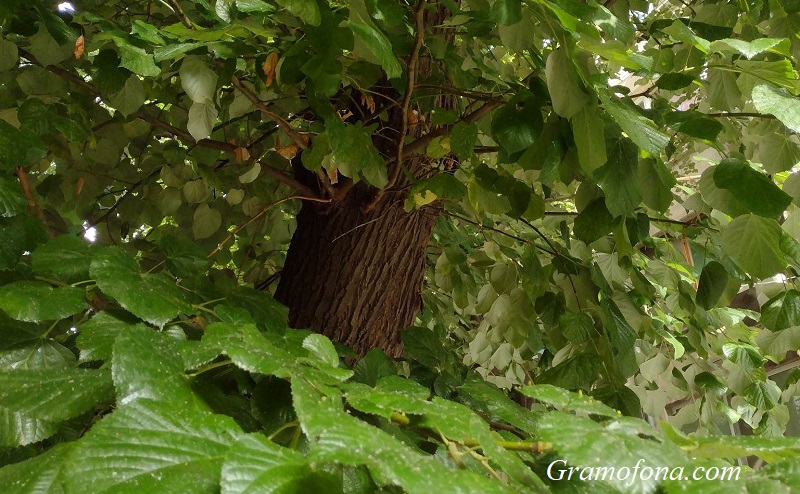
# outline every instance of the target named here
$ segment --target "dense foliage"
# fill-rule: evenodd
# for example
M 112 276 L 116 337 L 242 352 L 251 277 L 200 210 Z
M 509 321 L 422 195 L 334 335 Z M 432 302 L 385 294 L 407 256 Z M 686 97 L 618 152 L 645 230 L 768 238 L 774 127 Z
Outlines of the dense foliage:
M 392 0 L 256 0 L 76 1 L 59 7 L 47 0 L 2 0 L 0 12 L 0 466 L 2 492 L 420 492 L 790 492 L 800 488 L 800 442 L 783 436 L 800 383 L 797 370 L 778 383 L 767 372 L 800 349 L 800 291 L 794 281 L 800 266 L 800 77 L 800 2 L 792 0 L 606 0 L 454 0 L 407 2 Z M 335 204 L 357 184 L 371 186 L 373 201 L 402 183 L 405 208 L 437 215 L 417 325 L 401 333 L 407 354 L 395 362 L 376 349 L 361 357 L 319 334 L 287 327 L 287 310 L 271 297 L 285 259 L 300 201 Z M 575 467 L 634 467 L 641 458 L 651 467 L 723 469 L 752 454 L 768 464 L 760 469 L 744 466 L 740 481 L 666 479 L 554 480 L 546 468 L 560 459 Z M 731 308 L 735 295 L 748 287 L 762 307 Z M 720 436 L 733 424 L 753 430 L 750 437 Z M 662 422 L 657 429 L 642 419 L 643 413 Z

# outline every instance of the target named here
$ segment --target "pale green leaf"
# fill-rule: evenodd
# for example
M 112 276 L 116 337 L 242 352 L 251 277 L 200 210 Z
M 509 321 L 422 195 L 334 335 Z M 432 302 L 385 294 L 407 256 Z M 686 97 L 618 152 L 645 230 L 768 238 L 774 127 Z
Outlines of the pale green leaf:
M 195 211 L 193 219 L 192 228 L 194 236 L 196 240 L 207 238 L 214 234 L 220 228 L 222 221 L 221 213 L 216 209 L 210 207 L 205 203 L 199 205 Z
M 604 130 L 604 123 L 598 112 L 597 106 L 591 103 L 583 105 L 573 117 L 571 121 L 575 142 L 578 152 L 578 159 L 582 170 L 590 175 L 598 168 L 605 164 L 607 160 Z
M 143 85 L 138 76 L 132 75 L 126 82 L 121 91 L 117 93 L 110 98 L 110 102 L 113 107 L 120 111 L 123 115 L 127 116 L 135 112 L 144 104 L 146 97 Z
M 551 52 L 547 59 L 545 71 L 547 84 L 553 104 L 554 111 L 559 115 L 569 119 L 575 115 L 590 101 L 590 97 L 580 86 L 575 67 L 569 55 L 563 47 Z
M 722 243 L 723 248 L 739 266 L 756 278 L 764 279 L 782 271 L 787 264 L 783 253 L 780 248 L 781 227 L 775 220 L 751 214 L 746 214 L 736 218 L 728 224 L 723 234 Z
M 800 98 L 792 95 L 786 91 L 766 84 L 760 84 L 754 87 L 752 96 L 754 105 L 759 112 L 765 113 L 773 115 L 782 123 L 795 132 L 800 132 Z
M 212 100 L 206 100 L 202 102 L 194 102 L 189 109 L 188 118 L 187 129 L 194 139 L 197 141 L 207 138 L 211 135 L 218 116 L 218 112 Z
M 209 68 L 201 58 L 194 56 L 187 56 L 181 65 L 179 73 L 181 85 L 189 98 L 196 103 L 203 103 L 213 99 L 218 78 L 216 73 Z

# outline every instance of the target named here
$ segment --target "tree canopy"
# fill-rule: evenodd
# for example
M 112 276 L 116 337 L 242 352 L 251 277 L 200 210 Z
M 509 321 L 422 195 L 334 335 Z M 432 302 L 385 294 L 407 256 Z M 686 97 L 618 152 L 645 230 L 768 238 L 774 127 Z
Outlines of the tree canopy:
M 798 420 L 800 325 L 800 76 L 800 2 L 795 0 L 344 0 L 75 0 L 2 0 L 0 12 L 0 485 L 5 493 L 400 492 L 792 492 L 800 488 L 800 441 L 789 437 Z M 641 459 L 649 469 L 669 468 L 667 476 L 553 476 L 553 467 L 636 469 Z M 721 480 L 736 464 L 742 469 L 738 480 Z

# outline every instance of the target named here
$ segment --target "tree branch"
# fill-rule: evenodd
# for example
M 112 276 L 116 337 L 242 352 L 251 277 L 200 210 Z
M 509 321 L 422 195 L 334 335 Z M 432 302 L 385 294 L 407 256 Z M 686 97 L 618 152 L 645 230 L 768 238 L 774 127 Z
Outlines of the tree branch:
M 22 166 L 17 166 L 15 170 L 17 176 L 24 195 L 27 201 L 28 209 L 28 213 L 37 217 L 47 226 L 47 223 L 44 215 L 33 196 L 31 188 L 28 179 L 26 171 Z
M 420 51 L 424 42 L 425 31 L 424 18 L 426 0 L 418 0 L 418 4 L 415 11 L 415 17 L 416 33 L 414 45 L 409 59 L 408 64 L 406 83 L 406 88 L 400 109 L 401 127 L 399 135 L 397 139 L 397 148 L 395 164 L 385 189 L 389 189 L 395 184 L 400 173 L 404 158 L 403 154 L 404 152 L 405 138 L 408 131 L 408 122 L 411 99 L 415 88 L 416 80 L 416 75 L 418 64 Z
M 264 207 L 261 211 L 245 222 L 236 227 L 209 253 L 207 257 L 210 258 L 220 251 L 226 243 L 230 240 L 240 231 L 264 215 L 268 210 L 277 205 L 294 199 L 298 199 L 324 203 L 329 203 L 332 199 L 322 199 L 315 196 L 310 196 L 292 195 L 269 204 Z
M 277 124 L 302 151 L 308 148 L 308 140 L 302 136 L 282 117 L 270 109 L 255 93 L 242 83 L 238 77 L 232 75 L 231 80 L 232 84 L 250 100 L 254 105 L 260 111 L 271 120 Z
M 718 113 L 707 113 L 706 115 L 713 118 L 757 118 L 772 119 L 776 119 L 775 115 L 750 112 L 720 112 Z

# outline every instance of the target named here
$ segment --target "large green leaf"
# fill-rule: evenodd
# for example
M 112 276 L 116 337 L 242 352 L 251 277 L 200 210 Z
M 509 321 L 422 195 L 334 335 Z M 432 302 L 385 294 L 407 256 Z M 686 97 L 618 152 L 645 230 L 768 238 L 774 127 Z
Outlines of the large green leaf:
M 214 493 L 219 491 L 219 479 L 224 456 L 241 435 L 241 431 L 229 417 L 188 410 L 176 405 L 156 403 L 146 400 L 138 400 L 120 407 L 90 430 L 76 445 L 69 456 L 63 475 L 67 491 L 73 493 L 104 493 L 171 492 Z
M 771 299 L 762 308 L 760 322 L 769 329 L 774 330 L 780 330 L 800 325 L 800 291 L 792 289 L 779 294 Z
M 756 278 L 767 278 L 783 270 L 787 264 L 783 253 L 780 248 L 781 229 L 779 224 L 774 220 L 751 214 L 746 214 L 736 218 L 728 224 L 723 234 L 722 241 L 723 248 L 739 266 Z
M 0 216 L 7 217 L 11 217 L 26 211 L 27 203 L 19 183 L 15 180 L 9 177 L 0 177 Z
M 59 320 L 77 313 L 87 308 L 84 289 L 67 286 L 52 288 L 49 284 L 42 282 L 21 281 L 0 287 L 0 308 L 13 318 L 18 320 L 36 322 L 40 321 Z
M 192 391 L 185 375 L 179 348 L 180 342 L 174 338 L 141 326 L 132 326 L 118 336 L 114 342 L 111 369 L 118 403 L 126 403 L 140 399 L 145 399 L 169 403 L 177 407 L 186 408 L 199 405 L 198 400 Z
M 392 78 L 399 77 L 402 73 L 402 69 L 394 53 L 392 46 L 390 42 L 383 33 L 373 26 L 365 22 L 350 21 L 348 25 L 356 35 L 379 61 L 381 65 L 384 69 L 388 78 Z M 311 2 L 312 0 L 301 0 Z
M 59 444 L 39 455 L 28 460 L 6 466 L 0 470 L 0 483 L 3 487 L 4 494 L 61 494 L 65 492 L 61 483 L 63 466 L 67 457 L 74 444 Z
M 753 103 L 758 111 L 774 115 L 779 120 L 790 129 L 796 132 L 800 132 L 800 98 L 791 95 L 784 89 L 780 89 L 767 84 L 759 84 L 753 88 Z
M 791 202 L 791 197 L 780 189 L 776 184 L 765 175 L 752 168 L 747 162 L 737 159 L 725 159 L 715 167 L 713 177 L 717 187 L 731 192 L 735 197 L 737 202 L 750 212 L 767 217 L 776 217 L 786 209 Z
M 91 253 L 90 244 L 77 236 L 63 235 L 54 238 L 35 250 L 31 257 L 32 267 L 35 273 L 41 276 L 50 277 L 69 282 L 82 281 L 88 279 L 91 260 Z
M 703 267 L 699 280 L 697 291 L 696 301 L 698 305 L 707 310 L 711 309 L 715 306 L 727 287 L 729 281 L 729 277 L 724 267 L 719 262 L 711 261 Z
M 523 150 L 534 143 L 543 126 L 543 121 L 540 106 L 533 95 L 526 91 L 519 93 L 506 104 L 494 112 L 491 127 L 492 137 L 507 153 L 512 154 Z
M 181 84 L 187 95 L 194 103 L 202 103 L 213 99 L 217 83 L 217 74 L 209 68 L 203 60 L 195 56 L 187 56 L 181 65 L 179 73 Z
M 590 175 L 598 168 L 606 163 L 607 159 L 603 119 L 598 114 L 597 105 L 587 103 L 572 117 L 571 122 L 575 142 L 578 152 L 578 157 L 582 170 Z
M 301 454 L 294 450 L 278 446 L 261 435 L 246 435 L 233 444 L 226 455 L 221 474 L 221 494 L 240 494 L 258 492 L 262 493 L 305 492 L 332 492 L 332 489 L 342 489 L 333 482 L 333 476 L 318 466 L 310 464 Z
M 0 382 L 4 382 L 0 392 L 0 406 L 9 410 L 22 413 L 40 419 L 55 421 L 68 419 L 89 410 L 99 403 L 109 400 L 112 394 L 110 372 L 106 370 L 80 369 L 57 369 L 0 371 Z
M 291 13 L 299 18 L 304 22 L 310 25 L 315 26 L 319 25 L 321 21 L 321 15 L 319 7 L 315 0 L 278 0 L 277 4 L 286 9 Z
M 614 216 L 618 216 L 632 213 L 642 201 L 642 196 L 638 180 L 638 150 L 635 144 L 629 139 L 622 138 L 611 141 L 608 145 L 608 162 L 594 173 L 598 184 L 602 188 L 606 198 L 605 202 L 609 212 Z
M 551 51 L 547 59 L 545 70 L 546 80 L 553 106 L 553 110 L 559 115 L 566 118 L 572 118 L 592 99 L 580 86 L 578 77 L 572 59 L 564 47 Z
M 105 293 L 113 297 L 127 310 L 146 321 L 161 327 L 181 313 L 189 313 L 191 310 L 184 300 L 183 292 L 162 274 L 141 274 L 137 262 L 118 247 L 106 247 L 96 254 L 90 266 L 90 272 L 100 289 Z
M 349 465 L 366 465 L 376 482 L 383 485 L 397 485 L 410 494 L 427 494 L 438 490 L 455 493 L 480 492 L 487 493 L 513 492 L 508 488 L 469 471 L 462 471 L 457 476 L 435 458 L 423 455 L 387 433 L 353 417 L 343 410 L 339 401 L 319 393 L 310 382 L 301 379 L 292 380 L 292 388 L 295 406 L 304 430 L 310 439 L 310 460 L 315 461 L 334 461 Z M 360 445 L 353 449 L 352 444 Z
M 657 129 L 652 121 L 640 113 L 638 107 L 629 102 L 625 102 L 618 99 L 602 87 L 597 93 L 607 112 L 635 144 L 655 157 L 661 154 L 669 142 L 669 136 Z

